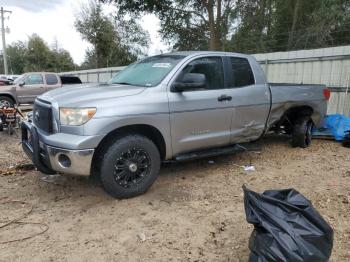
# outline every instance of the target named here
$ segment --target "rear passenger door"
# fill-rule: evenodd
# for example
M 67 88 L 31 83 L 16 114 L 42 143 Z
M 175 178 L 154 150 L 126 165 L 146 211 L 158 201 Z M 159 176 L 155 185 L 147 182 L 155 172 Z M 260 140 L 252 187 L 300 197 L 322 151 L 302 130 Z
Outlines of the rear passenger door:
M 215 147 L 225 145 L 230 143 L 230 126 L 232 114 L 232 110 L 228 102 L 220 99 L 225 93 L 225 83 L 223 62 L 223 58 L 219 56 L 205 56 L 207 57 L 194 58 L 182 67 L 175 78 L 175 81 L 181 81 L 181 77 L 186 73 L 198 73 L 206 75 L 206 84 L 205 88 L 196 89 L 180 92 L 168 92 L 169 100 L 170 117 L 171 131 L 173 154 L 176 155 L 180 153 L 197 150 L 203 148 Z
M 45 79 L 46 87 L 45 91 L 49 91 L 59 87 L 61 86 L 60 82 L 57 75 L 52 73 L 48 73 L 50 74 L 45 74 Z
M 232 102 L 233 110 L 231 128 L 231 143 L 247 142 L 259 138 L 263 133 L 270 108 L 270 95 L 268 87 L 265 81 L 257 80 L 252 69 L 252 61 L 250 61 L 245 57 L 237 57 L 229 56 L 226 57 L 227 81 L 228 93 L 232 98 Z

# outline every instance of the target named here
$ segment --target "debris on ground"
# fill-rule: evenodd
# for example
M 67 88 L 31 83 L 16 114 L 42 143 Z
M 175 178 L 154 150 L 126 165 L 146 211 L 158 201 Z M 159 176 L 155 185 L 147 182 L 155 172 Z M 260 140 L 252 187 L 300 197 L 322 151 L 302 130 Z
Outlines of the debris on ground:
M 35 167 L 32 163 L 28 163 L 24 162 L 26 163 L 20 163 L 16 165 L 12 165 L 7 168 L 8 169 L 0 170 L 0 175 L 4 176 L 16 174 L 14 173 L 25 173 L 26 171 L 30 171 L 35 169 Z
M 248 165 L 244 166 L 244 171 L 255 171 L 255 167 L 251 165 Z
M 233 165 L 238 167 L 243 168 L 243 170 L 248 172 L 255 171 L 256 171 L 255 166 L 251 165 L 241 165 L 233 164 Z
M 147 240 L 146 235 L 142 232 L 137 235 L 139 240 L 142 242 L 143 242 Z
M 13 200 L 10 200 L 0 203 L 0 213 L 3 214 L 7 214 L 9 210 L 1 210 L 2 209 L 6 209 L 6 206 L 11 205 L 16 205 L 20 204 L 21 208 L 16 208 L 16 210 L 27 209 L 16 217 L 11 219 L 0 217 L 0 244 L 6 244 L 21 241 L 27 240 L 33 238 L 46 232 L 50 228 L 47 224 L 39 222 L 25 221 L 22 220 L 26 218 L 33 212 L 33 207 L 31 204 L 24 201 Z M 13 233 L 11 233 L 11 229 L 7 229 L 8 234 L 4 234 L 4 230 L 6 233 L 6 228 L 11 225 L 19 226 L 28 225 L 38 227 L 39 231 L 24 236 L 20 237 L 13 237 Z M 9 238 L 11 239 L 3 240 L 4 235 L 6 237 L 8 235 L 12 236 Z

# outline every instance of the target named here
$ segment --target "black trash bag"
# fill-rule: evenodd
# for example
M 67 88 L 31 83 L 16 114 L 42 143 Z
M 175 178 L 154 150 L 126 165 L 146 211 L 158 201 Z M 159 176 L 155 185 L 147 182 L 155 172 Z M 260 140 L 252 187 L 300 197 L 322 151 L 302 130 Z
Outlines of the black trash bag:
M 350 148 L 350 129 L 349 131 L 345 131 L 345 135 L 344 139 L 342 143 L 344 147 L 346 147 Z
M 276 190 L 268 190 L 261 194 L 252 191 L 243 185 L 245 210 L 247 222 L 254 225 L 254 229 L 250 237 L 249 244 L 250 253 L 249 262 L 282 261 L 319 262 L 328 261 L 331 255 L 333 244 L 333 230 L 315 209 L 312 205 L 310 201 L 294 189 Z

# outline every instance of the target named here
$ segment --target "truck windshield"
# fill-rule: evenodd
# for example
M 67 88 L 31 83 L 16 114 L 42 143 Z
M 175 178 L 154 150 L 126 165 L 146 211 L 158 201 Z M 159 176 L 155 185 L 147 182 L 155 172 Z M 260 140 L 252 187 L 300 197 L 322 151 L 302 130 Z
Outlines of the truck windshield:
M 24 79 L 26 75 L 27 74 L 23 74 L 21 75 L 17 78 L 15 79 L 13 83 L 16 84 L 17 84 L 24 80 Z
M 159 55 L 157 56 L 149 57 L 131 65 L 114 76 L 109 82 L 109 84 L 120 84 L 140 86 L 148 87 L 152 87 L 158 85 L 174 67 L 178 62 L 182 60 L 186 56 L 178 55 Z

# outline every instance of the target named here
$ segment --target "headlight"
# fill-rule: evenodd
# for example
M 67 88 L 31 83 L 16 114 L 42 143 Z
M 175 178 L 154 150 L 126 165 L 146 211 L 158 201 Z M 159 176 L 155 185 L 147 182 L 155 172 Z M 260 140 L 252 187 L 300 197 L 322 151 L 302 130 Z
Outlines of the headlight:
M 75 126 L 82 125 L 89 121 L 93 116 L 96 112 L 96 108 L 62 108 L 64 107 L 60 108 L 60 121 L 61 125 L 68 125 Z

